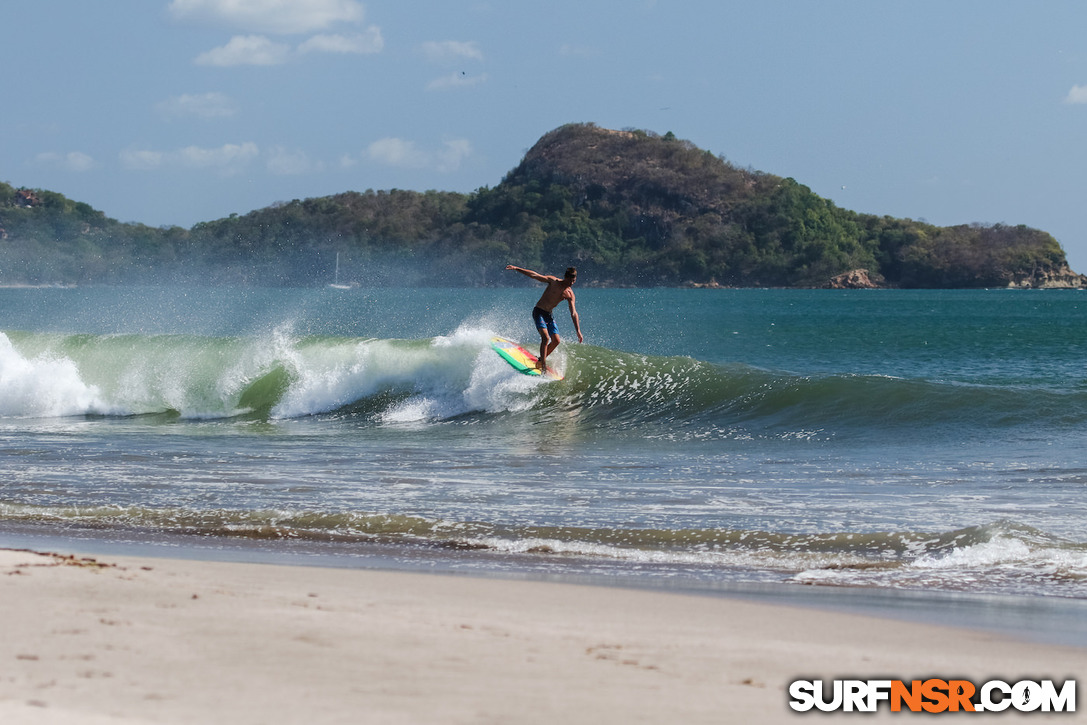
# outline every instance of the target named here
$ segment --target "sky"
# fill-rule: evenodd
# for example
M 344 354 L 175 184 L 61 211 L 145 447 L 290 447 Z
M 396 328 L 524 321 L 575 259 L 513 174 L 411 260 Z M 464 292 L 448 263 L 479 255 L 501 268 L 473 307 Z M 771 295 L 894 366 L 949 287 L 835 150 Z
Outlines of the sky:
M 847 210 L 948 224 L 972 223 L 1024 224 L 1050 232 L 1062 243 L 1074 270 L 1087 273 L 1087 184 L 1087 2 L 993 0 L 746 0 L 463 0 L 35 0 L 0 4 L 0 182 L 56 191 L 122 221 L 185 227 L 283 202 L 350 191 L 400 189 L 468 192 L 498 184 L 543 134 L 569 122 L 591 122 L 606 128 L 670 132 L 739 166 L 793 178 Z

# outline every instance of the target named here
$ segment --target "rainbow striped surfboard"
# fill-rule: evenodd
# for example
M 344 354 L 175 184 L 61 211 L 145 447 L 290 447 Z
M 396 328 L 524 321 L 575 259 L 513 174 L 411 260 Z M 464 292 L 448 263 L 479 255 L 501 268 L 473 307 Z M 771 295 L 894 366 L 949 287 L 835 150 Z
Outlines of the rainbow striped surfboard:
M 539 370 L 536 366 L 538 361 L 537 357 L 515 342 L 501 337 L 496 336 L 491 339 L 492 348 L 517 371 L 526 375 L 542 375 L 553 380 L 562 380 L 564 376 L 553 368 L 547 367 L 546 371 Z

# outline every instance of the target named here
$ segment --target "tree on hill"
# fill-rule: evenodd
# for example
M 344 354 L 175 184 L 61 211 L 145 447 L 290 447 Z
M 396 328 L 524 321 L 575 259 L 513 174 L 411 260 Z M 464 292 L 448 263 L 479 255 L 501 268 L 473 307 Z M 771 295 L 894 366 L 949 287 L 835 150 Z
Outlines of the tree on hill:
M 862 268 L 891 285 L 907 287 L 965 287 L 1039 284 L 1052 281 L 1082 286 L 1087 280 L 1068 270 L 1062 248 L 1048 233 L 1022 226 L 972 224 L 948 227 L 845 211 L 793 179 L 737 167 L 688 141 L 639 130 L 614 131 L 589 124 L 568 124 L 544 135 L 497 186 L 468 193 L 369 190 L 288 202 L 183 229 L 122 224 L 85 205 L 49 191 L 0 187 L 0 282 L 67 283 L 167 282 L 304 285 L 330 281 L 337 254 L 342 258 L 341 278 L 376 285 L 478 285 L 514 283 L 498 271 L 506 261 L 545 270 L 579 266 L 583 281 L 603 285 L 647 286 L 715 283 L 738 286 L 822 286 L 837 275 Z

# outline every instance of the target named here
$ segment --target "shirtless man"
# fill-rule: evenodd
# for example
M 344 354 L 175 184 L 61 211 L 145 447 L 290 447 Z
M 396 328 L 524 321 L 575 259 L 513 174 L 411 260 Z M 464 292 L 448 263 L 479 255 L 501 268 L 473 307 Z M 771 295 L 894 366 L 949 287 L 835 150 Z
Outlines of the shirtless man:
M 567 269 L 563 278 L 542 274 L 512 265 L 507 265 L 506 269 L 518 272 L 547 285 L 547 286 L 532 313 L 533 319 L 541 336 L 540 353 L 537 366 L 540 370 L 546 370 L 546 357 L 555 350 L 561 342 L 552 314 L 555 307 L 564 300 L 568 302 L 572 320 L 579 342 L 583 342 L 584 338 L 580 330 L 579 318 L 575 305 L 575 296 L 571 288 L 576 280 L 577 270 L 572 267 Z

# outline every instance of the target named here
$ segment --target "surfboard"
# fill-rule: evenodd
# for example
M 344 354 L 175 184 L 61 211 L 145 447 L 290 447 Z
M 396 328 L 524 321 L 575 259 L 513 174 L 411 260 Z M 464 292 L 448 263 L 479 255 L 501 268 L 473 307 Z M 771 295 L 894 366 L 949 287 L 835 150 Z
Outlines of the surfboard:
M 538 358 L 523 347 L 515 342 L 505 338 L 494 336 L 491 340 L 491 344 L 495 352 L 519 372 L 526 375 L 544 376 L 553 380 L 562 380 L 564 376 L 549 366 L 544 372 L 537 368 Z

